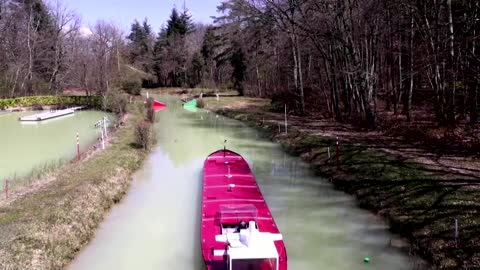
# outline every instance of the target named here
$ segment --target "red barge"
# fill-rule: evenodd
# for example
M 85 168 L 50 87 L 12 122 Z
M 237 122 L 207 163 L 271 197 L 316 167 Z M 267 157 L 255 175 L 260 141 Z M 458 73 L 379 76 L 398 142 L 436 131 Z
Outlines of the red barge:
M 203 256 L 207 270 L 287 270 L 287 254 L 283 239 L 248 164 L 243 157 L 236 153 L 228 150 L 221 150 L 209 155 L 204 164 L 202 212 L 201 219 L 201 244 Z

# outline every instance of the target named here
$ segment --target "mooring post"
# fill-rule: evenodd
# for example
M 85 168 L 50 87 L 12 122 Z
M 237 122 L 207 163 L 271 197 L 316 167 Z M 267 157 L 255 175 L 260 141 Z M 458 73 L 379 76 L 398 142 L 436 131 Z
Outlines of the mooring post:
M 77 161 L 80 161 L 80 144 L 79 137 L 79 133 L 78 131 L 76 136 L 77 146 Z
M 340 146 L 338 137 L 337 136 L 336 147 L 336 164 L 337 170 L 340 170 Z
M 9 181 L 10 180 L 6 179 L 5 184 L 5 196 L 7 200 L 9 197 L 9 185 L 10 187 Z

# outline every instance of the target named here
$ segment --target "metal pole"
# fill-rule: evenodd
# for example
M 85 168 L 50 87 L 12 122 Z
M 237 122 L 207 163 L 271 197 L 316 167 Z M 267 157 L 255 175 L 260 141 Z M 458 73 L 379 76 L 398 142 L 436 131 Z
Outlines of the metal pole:
M 77 137 L 76 135 L 77 143 L 77 161 L 80 161 L 80 143 L 79 138 L 79 134 L 77 131 Z

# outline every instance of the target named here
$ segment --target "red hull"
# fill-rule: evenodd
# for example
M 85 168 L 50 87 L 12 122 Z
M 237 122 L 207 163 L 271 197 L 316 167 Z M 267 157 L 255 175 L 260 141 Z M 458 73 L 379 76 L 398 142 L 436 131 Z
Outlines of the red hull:
M 238 213 L 236 216 L 222 216 L 220 222 L 221 210 L 227 205 L 235 207 L 252 206 L 257 209 L 255 220 L 259 231 L 267 233 L 280 234 L 279 230 L 266 203 L 254 176 L 251 171 L 248 164 L 243 157 L 236 153 L 226 150 L 221 150 L 210 155 L 206 160 L 204 164 L 202 213 L 201 222 L 201 243 L 203 256 L 207 270 L 223 270 L 228 269 L 228 261 L 226 253 L 221 257 L 217 252 L 223 250 L 227 251 L 229 244 L 217 241 L 215 237 L 222 233 L 222 224 L 226 223 L 236 223 L 242 221 L 247 221 L 248 217 L 240 217 Z M 283 240 L 276 240 L 274 243 L 278 256 L 278 270 L 287 270 L 287 256 L 285 246 Z M 253 270 L 273 269 L 268 267 L 256 266 Z M 225 221 L 225 217 L 231 220 Z M 236 269 L 243 269 L 241 266 Z
M 160 111 L 166 109 L 167 105 L 164 103 L 154 100 L 152 105 L 154 110 L 156 111 Z

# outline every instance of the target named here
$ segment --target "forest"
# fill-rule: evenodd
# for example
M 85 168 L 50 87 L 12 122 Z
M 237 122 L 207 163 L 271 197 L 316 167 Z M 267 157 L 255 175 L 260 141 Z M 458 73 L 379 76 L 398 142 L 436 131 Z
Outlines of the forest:
M 90 94 L 102 94 L 121 88 L 137 91 L 141 87 L 159 87 L 206 88 L 214 90 L 235 89 L 242 95 L 272 98 L 272 104 L 288 105 L 290 112 L 299 115 L 317 113 L 340 122 L 362 123 L 365 128 L 376 129 L 387 114 L 406 122 L 428 119 L 440 126 L 453 127 L 463 124 L 477 125 L 480 107 L 478 86 L 480 62 L 478 49 L 479 15 L 480 3 L 470 0 L 225 0 L 220 5 L 211 25 L 195 23 L 188 9 L 173 8 L 169 19 L 159 31 L 152 28 L 147 19 L 133 22 L 128 33 L 111 23 L 99 21 L 87 31 L 82 28 L 79 16 L 58 2 L 52 5 L 41 0 L 0 0 L 0 96 L 9 97 L 48 94 L 59 94 L 68 89 L 81 89 Z

